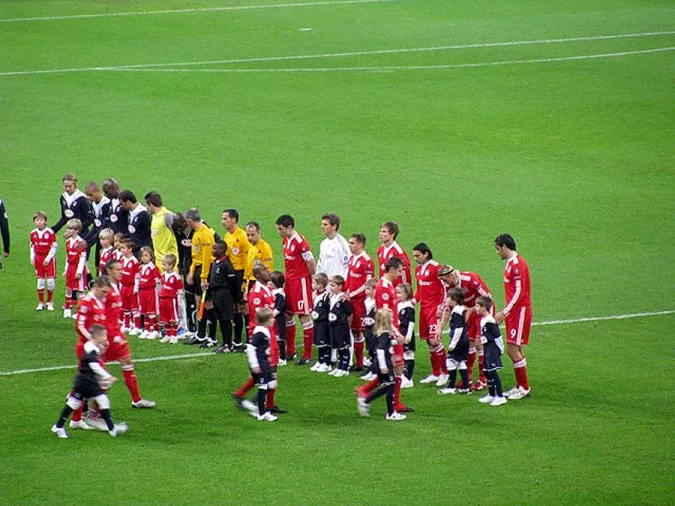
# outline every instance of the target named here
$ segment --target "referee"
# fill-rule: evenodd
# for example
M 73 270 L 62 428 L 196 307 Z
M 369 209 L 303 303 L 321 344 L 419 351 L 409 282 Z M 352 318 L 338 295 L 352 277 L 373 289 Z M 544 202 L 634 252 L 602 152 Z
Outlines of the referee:
M 4 203 L 2 199 L 0 199 L 0 233 L 2 237 L 3 245 L 3 256 L 8 257 L 10 253 L 10 235 L 7 214 Z M 2 267 L 2 261 L 0 256 L 0 270 Z
M 194 287 L 195 296 L 200 299 L 204 291 L 208 289 L 209 283 L 208 283 L 210 268 L 213 258 L 212 249 L 215 242 L 215 232 L 202 221 L 199 210 L 195 208 L 191 208 L 186 211 L 185 216 L 188 225 L 194 232 L 191 243 L 191 254 L 192 262 L 189 272 L 186 277 L 186 282 Z M 207 313 L 205 312 L 199 321 L 197 334 L 185 344 L 201 344 L 206 341 Z

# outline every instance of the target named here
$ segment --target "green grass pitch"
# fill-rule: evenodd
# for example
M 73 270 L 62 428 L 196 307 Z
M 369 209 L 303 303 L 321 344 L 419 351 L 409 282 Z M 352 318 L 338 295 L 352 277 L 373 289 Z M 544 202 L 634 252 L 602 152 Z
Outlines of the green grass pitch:
M 290 411 L 275 424 L 262 424 L 234 409 L 228 394 L 248 376 L 243 356 L 206 356 L 136 364 L 142 393 L 159 404 L 154 411 L 133 411 L 123 383 L 111 389 L 114 417 L 131 425 L 123 438 L 72 431 L 68 442 L 49 434 L 73 378 L 73 369 L 5 375 L 13 371 L 75 364 L 73 326 L 55 314 L 35 313 L 35 282 L 27 256 L 32 213 L 42 208 L 55 222 L 62 173 L 74 170 L 82 184 L 112 176 L 139 195 L 157 189 L 174 212 L 197 204 L 208 221 L 218 226 L 222 208 L 238 207 L 244 221 L 256 219 L 281 260 L 274 219 L 290 212 L 316 251 L 321 239 L 318 223 L 323 212 L 339 212 L 344 234 L 363 231 L 374 254 L 380 222 L 398 220 L 404 248 L 425 240 L 439 261 L 482 274 L 501 305 L 503 266 L 491 243 L 498 233 L 511 232 L 532 271 L 535 322 L 675 310 L 673 104 L 675 7 L 666 0 L 474 1 L 462 0 L 330 1 L 291 6 L 287 0 L 97 0 L 6 0 L 0 3 L 0 196 L 8 207 L 13 246 L 0 280 L 0 504 L 59 504 L 96 500 L 111 504 L 159 503 L 212 504 L 371 504 L 674 503 L 673 315 L 535 326 L 527 353 L 533 397 L 495 409 L 477 403 L 477 396 L 445 399 L 423 384 L 402 393 L 415 410 L 404 423 L 386 423 L 382 401 L 367 420 L 357 415 L 352 391 L 359 379 L 320 377 L 293 365 L 281 369 L 278 403 Z M 196 351 L 183 345 L 172 347 L 130 339 L 137 360 Z M 429 372 L 428 354 L 419 346 L 416 380 Z M 505 356 L 504 387 L 514 384 L 510 360 Z M 58 281 L 56 303 L 63 302 L 63 281 Z

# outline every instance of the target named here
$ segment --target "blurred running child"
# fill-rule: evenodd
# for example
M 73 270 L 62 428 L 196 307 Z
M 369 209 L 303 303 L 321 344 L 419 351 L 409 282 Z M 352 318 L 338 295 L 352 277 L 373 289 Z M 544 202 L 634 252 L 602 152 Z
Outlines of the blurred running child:
M 278 418 L 272 414 L 272 412 L 266 408 L 266 400 L 268 389 L 276 389 L 276 380 L 273 376 L 272 370 L 269 361 L 271 338 L 271 330 L 275 324 L 275 320 L 273 315 L 273 311 L 267 308 L 261 308 L 256 314 L 256 326 L 253 330 L 251 340 L 247 345 L 247 355 L 249 366 L 253 380 L 258 389 L 257 395 L 258 421 L 276 421 Z

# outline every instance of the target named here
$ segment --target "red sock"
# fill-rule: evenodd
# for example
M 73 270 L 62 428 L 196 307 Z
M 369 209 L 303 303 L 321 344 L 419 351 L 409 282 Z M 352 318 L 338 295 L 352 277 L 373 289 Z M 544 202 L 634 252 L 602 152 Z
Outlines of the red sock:
M 255 384 L 255 383 L 252 377 L 249 377 L 243 384 L 239 390 L 234 393 L 239 397 L 244 397 L 248 391 L 249 392 L 252 389 Z
M 358 342 L 354 342 L 354 352 L 356 359 L 356 366 L 359 367 L 363 367 L 364 351 L 364 343 L 365 342 L 362 341 Z
M 39 302 L 42 303 L 43 303 L 44 295 L 45 290 L 43 289 L 39 289 L 37 290 Z
M 72 294 L 70 297 L 68 293 L 66 293 L 66 295 L 64 303 L 64 309 L 71 309 L 73 306 Z
M 73 411 L 72 417 L 72 421 L 76 422 L 81 420 L 82 418 L 83 411 L 83 407 L 85 399 L 82 399 L 83 403 L 79 408 Z
M 448 373 L 446 360 L 447 362 L 447 354 L 445 349 L 441 344 L 441 348 L 438 354 L 439 358 L 438 357 L 439 364 L 441 371 L 442 374 L 446 374 Z
M 295 336 L 296 338 L 296 327 L 295 320 L 288 320 L 286 327 L 286 333 L 287 353 L 290 357 L 296 353 Z
M 473 370 L 476 359 L 476 350 L 474 347 L 470 347 L 469 350 L 468 359 L 466 363 L 467 365 L 469 380 L 469 382 L 472 382 L 472 378 Z M 465 386 L 466 389 L 469 386 Z
M 122 318 L 123 324 L 124 327 L 129 328 L 131 320 L 131 316 L 129 312 L 125 311 L 124 310 Z
M 435 377 L 440 375 L 440 368 L 438 362 L 438 356 L 434 350 L 430 350 L 430 360 L 432 369 L 432 373 Z
M 141 400 L 137 378 L 133 366 L 123 366 L 123 374 L 125 383 L 131 395 L 133 402 L 137 402 Z
M 145 315 L 146 323 L 146 328 L 147 328 L 151 331 L 155 331 L 159 330 L 159 329 L 156 316 L 149 316 Z
M 143 326 L 144 330 L 149 332 L 151 329 L 151 318 L 150 318 L 146 315 L 144 315 L 144 321 Z
M 270 390 L 268 389 L 266 396 L 266 408 L 268 411 L 272 409 L 275 405 L 275 395 L 276 389 L 272 389 Z
M 47 303 L 52 302 L 53 298 L 53 290 L 48 290 L 47 293 Z
M 479 378 L 482 383 L 487 383 L 487 379 L 485 375 L 484 368 L 484 352 L 485 351 L 481 350 L 478 355 Z
M 313 336 L 313 324 L 309 323 L 310 326 L 306 327 L 303 323 L 303 340 L 304 344 L 303 357 L 304 359 L 311 360 L 312 356 Z
M 357 392 L 359 396 L 363 397 L 367 397 L 371 391 L 375 389 L 379 385 L 379 381 L 376 377 L 375 379 L 371 380 L 360 387 L 357 388 Z
M 167 327 L 167 334 L 171 337 L 173 337 L 177 336 L 178 323 L 176 322 L 170 322 Z
M 134 326 L 139 329 L 141 329 L 141 318 L 140 314 L 136 313 L 137 314 L 133 314 L 133 316 Z
M 527 365 L 526 359 L 524 356 L 521 360 L 515 363 L 514 364 L 514 372 L 516 377 L 516 381 L 519 386 L 526 390 L 530 389 L 528 380 L 527 369 L 526 365 Z

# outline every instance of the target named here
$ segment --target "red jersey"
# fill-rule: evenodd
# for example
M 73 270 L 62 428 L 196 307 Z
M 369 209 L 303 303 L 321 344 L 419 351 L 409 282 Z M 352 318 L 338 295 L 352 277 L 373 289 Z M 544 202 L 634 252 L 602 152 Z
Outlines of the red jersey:
M 133 255 L 128 258 L 123 257 L 120 261 L 122 263 L 123 271 L 123 275 L 119 285 L 126 286 L 132 286 L 137 290 L 140 276 L 140 265 L 137 259 Z
M 74 273 L 84 274 L 88 272 L 87 267 L 87 245 L 85 240 L 78 236 L 67 239 L 66 244 L 66 263 Z M 83 249 L 78 248 L 79 244 L 84 244 L 85 248 Z
M 525 260 L 520 255 L 516 254 L 506 262 L 504 274 L 504 281 L 506 305 L 501 312 L 506 316 L 515 309 L 519 309 L 523 307 L 531 306 L 531 289 L 529 268 Z
M 55 256 L 57 245 L 56 235 L 51 228 L 47 228 L 40 230 L 36 228 L 30 234 L 30 251 L 32 260 L 36 257 L 43 258 L 43 262 L 48 256 L 50 260 Z
M 388 248 L 383 244 L 378 248 L 377 253 L 379 268 L 380 278 L 384 277 L 385 269 L 385 265 L 390 258 L 397 257 L 404 261 L 404 269 L 402 275 L 394 282 L 394 286 L 397 286 L 401 283 L 412 283 L 411 270 L 411 263 L 407 254 L 395 240 Z
M 114 253 L 115 251 L 112 246 L 108 246 L 110 247 L 105 248 L 100 251 L 100 257 L 99 261 L 98 270 L 99 275 L 103 274 L 106 263 L 114 258 Z
M 266 307 L 273 311 L 275 307 L 275 297 L 270 288 L 256 280 L 256 281 L 248 294 L 249 314 L 249 325 L 251 332 L 256 326 L 256 314 L 258 309 Z
M 365 283 L 374 276 L 374 263 L 368 254 L 364 251 L 358 255 L 351 255 L 349 258 L 345 285 L 344 290 L 348 293 L 351 298 L 365 298 Z
M 81 343 L 87 342 L 91 337 L 90 333 L 92 326 L 96 324 L 106 327 L 106 314 L 104 302 L 96 298 L 93 293 L 89 293 L 78 301 L 78 310 L 75 322 L 75 327 Z
M 486 296 L 492 298 L 492 297 L 486 284 L 478 274 L 466 271 L 460 273 L 460 282 L 457 288 L 461 289 L 464 299 L 464 306 L 470 308 L 474 306 L 477 298 L 480 296 Z M 451 289 L 455 287 L 450 287 Z
M 111 289 L 106 297 L 105 306 L 106 319 L 105 324 L 109 340 L 113 339 L 117 335 L 121 333 L 120 325 L 122 310 L 122 303 L 120 290 L 117 284 L 113 283 Z
M 120 250 L 118 249 L 114 249 L 112 254 L 112 258 L 117 260 L 121 262 L 124 260 L 124 256 Z
M 181 277 L 175 272 L 164 272 L 161 276 L 161 286 L 159 296 L 161 298 L 175 299 L 183 289 L 183 283 Z
M 159 270 L 156 266 L 154 262 L 151 262 L 147 264 L 141 264 L 139 268 L 139 290 L 148 290 L 155 289 L 158 285 L 161 279 Z
M 395 329 L 399 330 L 398 308 L 397 310 L 398 302 L 396 288 L 394 284 L 385 278 L 381 278 L 375 288 L 375 305 L 376 309 L 389 308 L 392 312 L 392 322 Z
M 437 307 L 443 303 L 445 298 L 445 287 L 443 283 L 439 278 L 438 273 L 440 266 L 435 260 L 428 260 L 425 264 L 416 266 L 415 276 L 417 281 L 417 290 L 414 297 L 423 309 Z
M 300 279 L 310 277 L 308 267 L 306 261 L 314 260 L 311 252 L 310 245 L 304 237 L 296 232 L 292 237 L 282 239 L 285 267 L 285 275 L 286 279 Z

